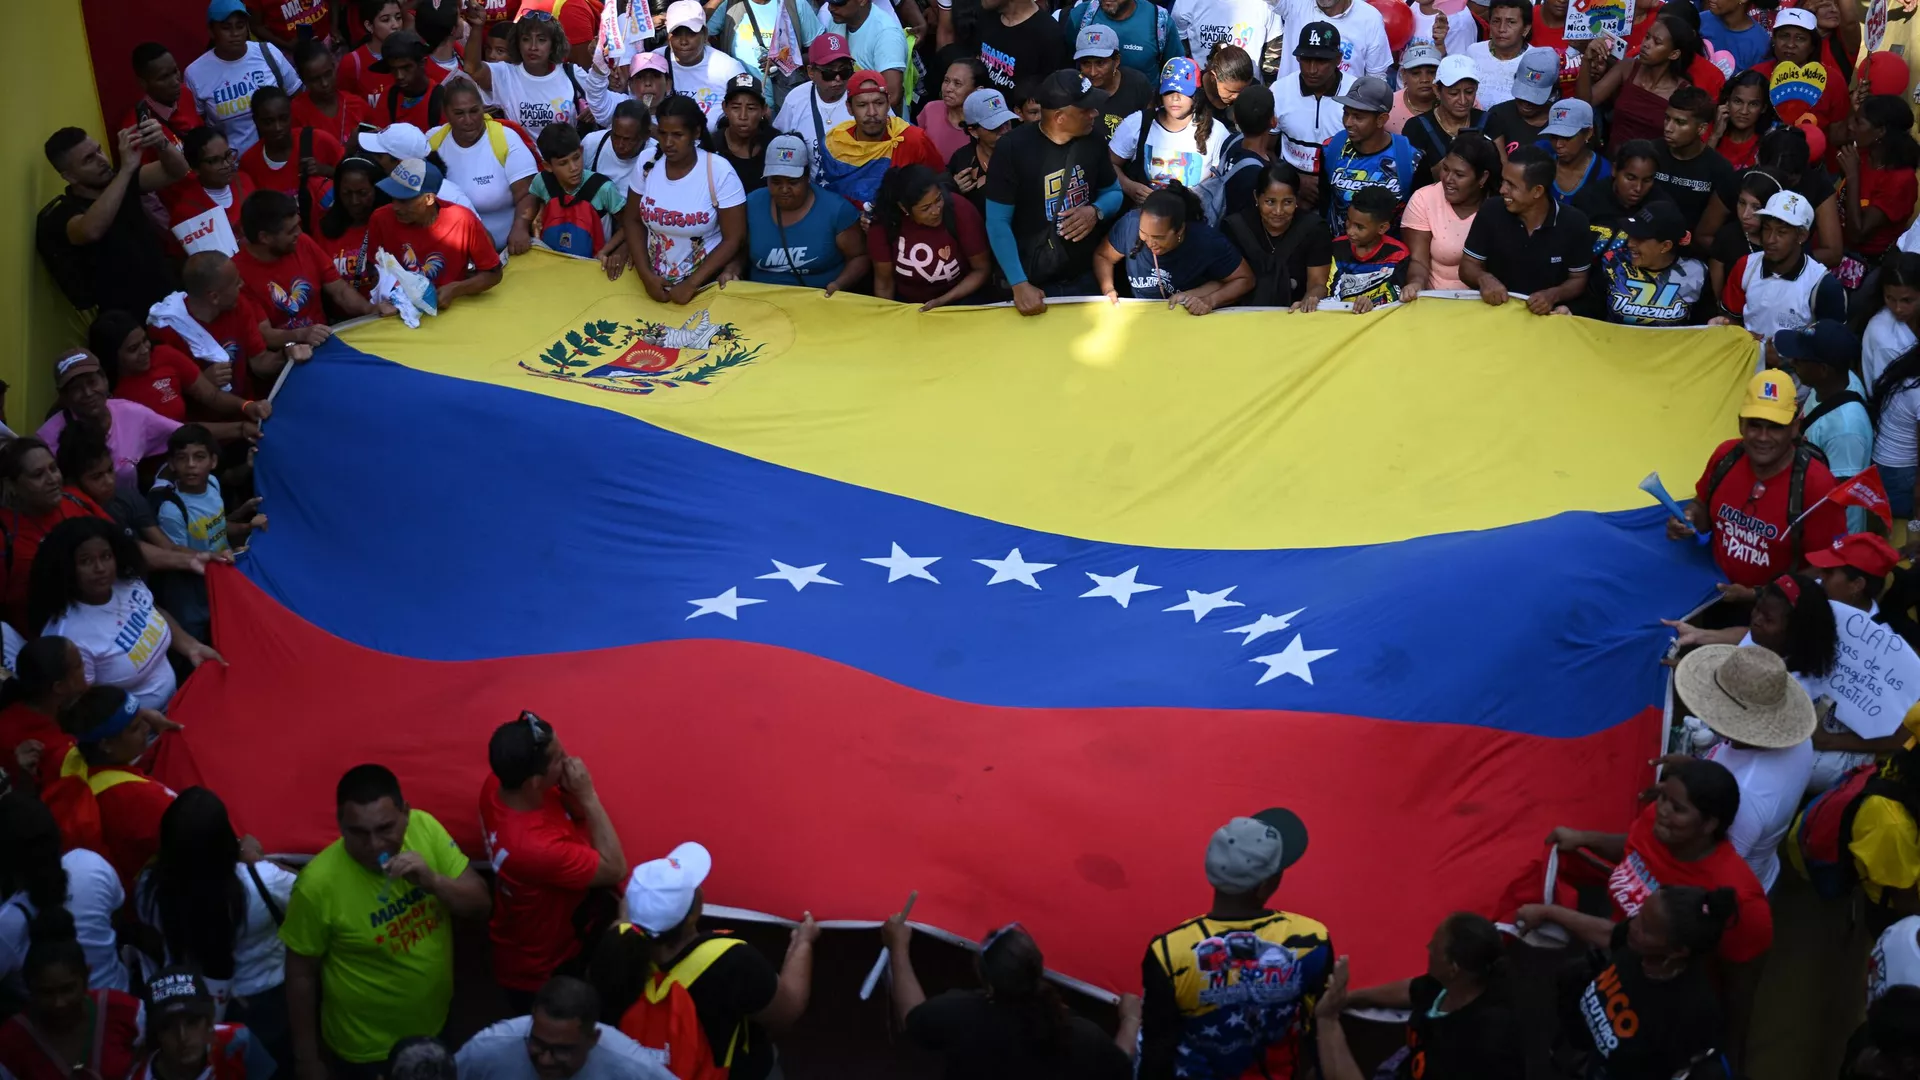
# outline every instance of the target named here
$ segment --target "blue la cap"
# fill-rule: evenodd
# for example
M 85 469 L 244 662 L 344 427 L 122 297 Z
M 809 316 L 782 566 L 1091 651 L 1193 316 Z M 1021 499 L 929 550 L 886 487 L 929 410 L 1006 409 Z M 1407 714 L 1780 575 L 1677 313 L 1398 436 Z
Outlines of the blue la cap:
M 1191 96 L 1195 95 L 1199 86 L 1199 67 L 1190 57 L 1175 57 L 1166 62 L 1162 70 L 1158 90 L 1161 94 L 1175 92 Z
M 222 22 L 236 14 L 246 14 L 247 10 L 244 0 L 211 0 L 208 9 L 207 22 L 212 23 Z

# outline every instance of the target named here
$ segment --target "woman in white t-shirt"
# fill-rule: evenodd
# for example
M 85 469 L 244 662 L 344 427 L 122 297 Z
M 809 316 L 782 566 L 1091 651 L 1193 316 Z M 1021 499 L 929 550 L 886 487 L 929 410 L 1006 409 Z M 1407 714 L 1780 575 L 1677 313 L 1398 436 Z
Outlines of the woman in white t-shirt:
M 1471 44 L 1467 51 L 1479 72 L 1479 108 L 1488 109 L 1512 98 L 1512 84 L 1520 59 L 1527 51 L 1532 28 L 1532 7 L 1523 0 L 1501 0 L 1488 6 L 1488 39 Z
M 1888 251 L 1881 261 L 1877 292 L 1868 300 L 1869 310 L 1876 299 L 1880 305 L 1867 322 L 1862 339 L 1861 377 L 1864 385 L 1871 389 L 1879 376 L 1897 357 L 1920 344 L 1916 331 L 1920 324 L 1920 255 L 1897 249 Z
M 0 898 L 0 985 L 18 989 L 19 973 L 30 942 L 30 931 L 41 909 L 64 907 L 73 918 L 74 933 L 88 959 L 90 988 L 128 990 L 130 975 L 118 956 L 113 917 L 126 900 L 118 876 L 101 855 L 80 847 L 62 854 L 64 843 L 54 816 L 38 799 L 22 792 L 0 797 Z
M 531 246 L 530 221 L 535 211 L 530 186 L 539 169 L 533 155 L 517 134 L 494 122 L 495 131 L 490 131 L 481 92 L 472 82 L 464 80 L 442 85 L 447 123 L 427 136 L 444 163 L 444 176 L 457 182 L 473 202 L 472 208 L 483 222 L 495 247 L 514 255 L 524 254 Z
M 658 302 L 685 305 L 705 283 L 730 280 L 730 267 L 746 239 L 745 190 L 730 163 L 703 148 L 708 136 L 704 114 L 692 99 L 676 94 L 659 103 L 655 124 L 658 152 L 633 175 L 631 195 L 621 215 L 635 265 L 647 294 Z M 636 236 L 645 236 L 645 258 L 640 257 Z
M 550 12 L 531 11 L 516 20 L 508 38 L 508 61 L 486 62 L 483 50 L 468 49 L 463 58 L 463 70 L 488 95 L 487 102 L 502 108 L 504 115 L 535 135 L 550 123 L 573 123 L 596 112 L 594 95 L 605 96 L 604 82 L 592 79 L 565 60 L 570 47 L 563 31 Z M 484 31 L 485 11 L 470 6 L 463 14 L 469 25 Z
M 1164 64 L 1159 85 L 1159 104 L 1150 112 L 1144 111 L 1118 123 L 1108 148 L 1128 202 L 1138 206 L 1152 191 L 1177 180 L 1189 189 L 1197 188 L 1218 166 L 1228 132 L 1215 129 L 1214 116 L 1207 99 L 1199 94 L 1200 75 L 1198 65 L 1191 58 L 1175 57 Z M 1146 144 L 1143 153 L 1140 141 L 1144 127 Z
M 1872 457 L 1883 481 L 1892 513 L 1899 519 L 1912 520 L 1920 506 L 1920 349 L 1914 341 L 1915 305 L 1920 296 L 1920 279 L 1903 280 L 1901 266 L 1920 271 L 1920 257 L 1901 254 L 1889 258 L 1883 270 L 1882 293 L 1887 306 L 1869 321 L 1863 345 L 1862 376 L 1867 388 L 1867 403 L 1876 431 Z
M 262 857 L 257 840 L 237 837 L 223 801 L 207 788 L 195 787 L 183 790 L 161 817 L 158 855 L 135 883 L 135 909 L 142 922 L 158 931 L 165 945 L 165 965 L 195 965 L 206 979 L 215 996 L 217 1009 L 226 1019 L 242 1021 L 271 1049 L 288 1036 L 283 968 L 286 954 L 277 934 L 297 876 Z
M 35 557 L 29 580 L 27 620 L 39 633 L 69 638 L 80 652 L 89 685 L 117 686 L 135 696 L 142 707 L 164 711 L 177 685 L 167 653 L 177 653 L 195 669 L 207 659 L 225 663 L 216 651 L 188 634 L 158 606 L 143 579 L 144 563 L 132 534 L 94 516 L 63 521 L 48 533 Z

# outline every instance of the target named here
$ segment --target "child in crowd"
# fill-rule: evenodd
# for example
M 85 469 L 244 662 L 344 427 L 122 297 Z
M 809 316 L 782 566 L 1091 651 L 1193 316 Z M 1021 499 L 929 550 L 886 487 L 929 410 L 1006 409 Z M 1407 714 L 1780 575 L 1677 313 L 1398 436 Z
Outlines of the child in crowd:
M 1346 233 L 1332 241 L 1332 274 L 1328 292 L 1332 299 L 1350 303 L 1355 314 L 1365 314 L 1378 304 L 1397 302 L 1408 273 L 1408 250 L 1404 243 L 1388 234 L 1399 203 L 1392 190 L 1382 186 L 1367 186 L 1354 193 L 1346 214 Z
M 216 552 L 230 550 L 232 540 L 243 540 L 252 530 L 267 528 L 266 515 L 257 513 L 258 498 L 251 499 L 229 515 L 225 507 L 220 484 L 213 472 L 218 459 L 218 444 L 203 425 L 187 424 L 173 432 L 168 441 L 171 485 L 157 484 L 153 490 L 156 517 L 163 533 L 175 544 L 190 550 Z
M 509 61 L 508 41 L 513 25 L 511 21 L 498 21 L 490 24 L 487 29 L 485 43 L 485 60 L 490 63 L 505 63 Z
M 544 245 L 563 254 L 598 257 L 626 245 L 619 215 L 625 203 L 625 190 L 585 164 L 580 135 L 572 124 L 558 123 L 546 126 L 538 135 L 538 149 L 548 168 L 535 175 L 530 188 L 536 208 L 536 234 Z

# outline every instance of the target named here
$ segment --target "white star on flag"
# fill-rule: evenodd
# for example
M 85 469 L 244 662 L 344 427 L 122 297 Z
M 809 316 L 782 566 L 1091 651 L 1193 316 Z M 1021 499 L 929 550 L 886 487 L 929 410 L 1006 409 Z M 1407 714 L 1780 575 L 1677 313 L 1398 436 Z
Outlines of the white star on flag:
M 745 598 L 737 596 L 737 588 L 731 587 L 716 597 L 686 601 L 698 608 L 695 612 L 687 616 L 688 620 L 708 614 L 720 614 L 731 620 L 737 621 L 737 612 L 740 607 L 767 602 L 761 599 Z
M 1194 590 L 1186 590 L 1187 601 L 1162 610 L 1166 612 L 1188 611 L 1192 612 L 1196 623 L 1200 621 L 1213 610 L 1225 607 L 1243 607 L 1243 603 L 1226 599 L 1238 586 L 1230 586 L 1225 589 L 1212 593 L 1201 593 Z
M 987 584 L 991 586 L 1010 581 L 1018 582 L 1037 590 L 1041 589 L 1034 577 L 1039 573 L 1054 567 L 1058 564 L 1051 564 L 1025 561 L 1017 546 L 1003 559 L 978 559 L 972 560 L 995 571 Z
M 1108 576 L 1087 572 L 1087 576 L 1096 583 L 1094 588 L 1080 595 L 1080 598 L 1107 597 L 1114 599 L 1123 608 L 1128 608 L 1132 594 L 1157 590 L 1162 586 L 1138 583 L 1134 579 L 1140 567 L 1136 566 L 1118 575 Z
M 1296 634 L 1282 652 L 1254 658 L 1252 662 L 1266 664 L 1268 669 L 1257 682 L 1256 687 L 1283 675 L 1290 674 L 1296 676 L 1309 685 L 1314 683 L 1309 665 L 1314 661 L 1334 653 L 1338 649 L 1310 650 L 1305 648 L 1301 635 Z
M 1227 633 L 1246 633 L 1246 637 L 1242 643 L 1244 647 L 1266 634 L 1288 628 L 1292 619 L 1303 612 L 1303 608 L 1278 616 L 1263 614 L 1255 622 L 1223 631 Z
M 820 575 L 820 571 L 824 569 L 825 563 L 804 567 L 797 567 L 786 564 L 776 559 L 771 561 L 776 568 L 775 572 L 757 576 L 756 580 L 781 580 L 790 583 L 796 592 L 802 591 L 807 584 L 821 584 L 838 586 L 842 583 Z
M 889 572 L 888 584 L 907 577 L 921 578 L 939 585 L 938 579 L 926 569 L 933 563 L 939 561 L 941 557 L 911 557 L 895 542 L 888 557 L 861 559 L 868 563 L 887 568 Z

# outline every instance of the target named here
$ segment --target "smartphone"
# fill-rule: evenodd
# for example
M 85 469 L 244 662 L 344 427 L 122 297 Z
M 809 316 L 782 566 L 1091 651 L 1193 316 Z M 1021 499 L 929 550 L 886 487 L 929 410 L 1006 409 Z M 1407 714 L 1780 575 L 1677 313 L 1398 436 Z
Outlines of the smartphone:
M 135 110 L 137 121 L 141 123 L 154 119 L 150 105 L 143 99 L 136 103 Z

